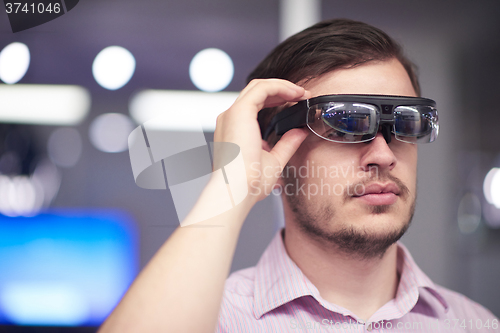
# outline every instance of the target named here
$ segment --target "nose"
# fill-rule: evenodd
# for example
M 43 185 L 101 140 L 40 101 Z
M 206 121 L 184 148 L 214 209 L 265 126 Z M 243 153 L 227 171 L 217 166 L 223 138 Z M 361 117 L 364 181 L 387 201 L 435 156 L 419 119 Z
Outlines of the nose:
M 397 161 L 396 157 L 386 141 L 386 140 L 381 132 L 378 132 L 375 138 L 367 143 L 364 147 L 360 163 L 361 167 L 366 171 L 370 171 L 370 168 L 374 167 L 379 168 L 382 173 L 384 172 L 391 171 L 396 165 Z

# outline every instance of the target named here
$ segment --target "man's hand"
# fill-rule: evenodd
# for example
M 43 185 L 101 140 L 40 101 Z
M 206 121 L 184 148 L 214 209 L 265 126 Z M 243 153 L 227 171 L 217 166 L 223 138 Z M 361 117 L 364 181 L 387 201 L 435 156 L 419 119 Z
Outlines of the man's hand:
M 311 97 L 309 93 L 303 88 L 285 80 L 277 79 L 258 79 L 252 81 L 243 89 L 233 105 L 229 109 L 218 116 L 214 137 L 214 142 L 231 142 L 237 144 L 241 149 L 246 169 L 250 200 L 254 203 L 264 198 L 276 183 L 283 168 L 308 134 L 308 130 L 300 129 L 293 129 L 284 134 L 274 147 L 270 151 L 266 142 L 261 140 L 261 134 L 257 120 L 257 115 L 260 109 L 282 105 L 288 102 L 294 102 Z M 215 161 L 218 156 L 214 156 Z

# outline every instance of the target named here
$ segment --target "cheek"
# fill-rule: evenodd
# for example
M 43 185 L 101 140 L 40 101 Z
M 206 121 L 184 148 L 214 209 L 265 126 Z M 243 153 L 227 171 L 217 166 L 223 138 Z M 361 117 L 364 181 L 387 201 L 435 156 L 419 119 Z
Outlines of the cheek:
M 335 186 L 337 196 L 340 192 L 340 187 L 344 187 L 357 181 L 365 176 L 359 165 L 359 158 L 357 153 L 353 152 L 352 146 L 344 144 L 338 144 L 327 142 L 327 144 L 305 144 L 303 148 L 306 153 L 301 155 L 303 165 L 307 160 L 309 173 L 306 182 L 316 184 L 320 186 L 324 186 L 325 190 L 329 187 L 332 192 Z M 324 143 L 322 140 L 320 143 Z
M 417 167 L 418 153 L 416 145 L 409 145 L 411 146 L 403 147 L 396 154 L 398 162 L 397 167 L 398 171 L 396 176 L 401 177 L 406 184 L 412 192 L 415 192 L 416 187 Z
M 359 180 L 357 165 L 354 160 L 349 159 L 344 156 L 325 156 L 323 155 L 321 159 L 309 160 L 308 177 L 304 179 L 306 177 L 301 177 L 301 182 L 306 183 L 310 191 L 315 193 L 315 195 L 331 202 L 331 200 L 341 200 L 348 187 Z

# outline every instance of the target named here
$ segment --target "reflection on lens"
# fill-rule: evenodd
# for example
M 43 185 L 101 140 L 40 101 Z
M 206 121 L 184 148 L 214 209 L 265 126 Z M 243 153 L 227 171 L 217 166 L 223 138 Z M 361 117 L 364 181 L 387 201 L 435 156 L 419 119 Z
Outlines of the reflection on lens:
M 418 136 L 421 132 L 422 124 L 422 120 L 420 114 L 416 108 L 410 107 L 398 107 L 396 111 L 395 118 L 395 133 L 400 135 L 409 136 Z
M 308 114 L 307 125 L 317 135 L 328 140 L 338 142 L 356 142 L 367 141 L 373 138 L 378 127 L 378 117 L 377 119 L 378 109 L 374 106 L 369 104 L 355 103 L 335 103 L 326 103 L 311 107 Z
M 323 121 L 325 121 L 327 125 L 339 131 L 346 133 L 362 135 L 368 132 L 370 128 L 370 121 L 371 119 L 370 114 L 363 114 L 355 113 L 350 110 L 345 111 L 337 112 L 327 112 L 323 114 Z
M 438 132 L 438 125 L 437 110 L 429 106 L 398 106 L 394 111 L 395 116 L 394 129 L 394 134 L 398 140 L 411 143 L 424 142 L 431 142 L 436 139 Z

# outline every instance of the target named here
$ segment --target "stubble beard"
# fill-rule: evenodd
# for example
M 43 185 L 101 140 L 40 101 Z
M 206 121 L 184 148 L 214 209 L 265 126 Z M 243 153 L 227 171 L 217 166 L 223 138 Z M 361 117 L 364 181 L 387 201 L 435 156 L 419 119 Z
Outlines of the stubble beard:
M 311 204 L 301 195 L 285 195 L 286 200 L 291 210 L 300 229 L 305 235 L 327 247 L 329 247 L 354 259 L 361 260 L 369 260 L 377 257 L 381 258 L 389 247 L 400 239 L 408 229 L 410 225 L 414 214 L 416 202 L 416 193 L 409 208 L 406 220 L 399 228 L 380 234 L 369 233 L 367 230 L 358 228 L 354 226 L 344 226 L 337 230 L 329 230 L 332 224 L 337 223 L 334 211 L 331 204 L 322 202 L 313 212 Z M 389 174 L 385 174 L 375 177 L 370 177 L 345 189 L 343 201 L 344 202 L 354 199 L 347 194 L 352 193 L 356 185 L 363 184 L 367 184 L 376 180 L 381 181 L 389 180 L 395 183 L 400 188 L 399 198 L 405 202 L 411 199 L 410 192 L 408 188 L 400 179 Z M 378 215 L 388 212 L 392 207 L 388 205 L 370 206 L 371 214 Z M 294 177 L 290 178 L 283 177 L 284 184 L 290 186 L 294 189 L 296 185 L 303 185 L 302 179 Z

